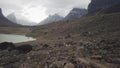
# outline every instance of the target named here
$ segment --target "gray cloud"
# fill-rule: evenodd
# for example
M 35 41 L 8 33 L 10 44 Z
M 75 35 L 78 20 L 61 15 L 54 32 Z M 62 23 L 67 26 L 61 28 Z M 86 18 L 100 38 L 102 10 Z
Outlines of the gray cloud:
M 42 6 L 47 8 L 47 11 L 45 11 L 49 14 L 59 13 L 61 15 L 65 16 L 71 9 L 75 7 L 80 8 L 87 8 L 90 1 L 91 0 L 45 0 L 41 2 L 41 0 L 37 0 L 37 5 L 40 5 L 41 3 Z M 35 1 L 36 0 L 34 0 L 34 1 Z

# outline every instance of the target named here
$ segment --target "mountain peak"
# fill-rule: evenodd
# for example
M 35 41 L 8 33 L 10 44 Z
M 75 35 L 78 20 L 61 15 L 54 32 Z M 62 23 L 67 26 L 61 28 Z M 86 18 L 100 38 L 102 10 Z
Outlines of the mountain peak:
M 60 14 L 55 14 L 53 15 L 49 15 L 46 19 L 41 22 L 40 21 L 40 25 L 47 24 L 49 23 L 61 21 L 61 20 L 64 18 L 59 15 Z
M 7 19 L 6 18 L 3 14 L 2 11 L 1 7 L 0 10 L 0 26 L 15 26 L 19 25 L 12 22 Z
M 85 9 L 80 8 L 82 9 L 79 8 L 73 8 L 65 18 L 64 20 L 74 20 L 79 18 L 85 15 L 86 13 L 87 15 L 87 10 Z
M 74 8 L 71 10 L 81 10 L 86 8 Z
M 8 15 L 7 18 L 9 20 L 12 22 L 16 23 L 17 22 L 16 19 L 15 13 L 12 13 Z

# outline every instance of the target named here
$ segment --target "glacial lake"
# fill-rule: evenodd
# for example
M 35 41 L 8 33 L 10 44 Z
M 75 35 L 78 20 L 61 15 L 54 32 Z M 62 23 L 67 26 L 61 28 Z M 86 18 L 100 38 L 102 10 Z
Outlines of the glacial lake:
M 26 35 L 20 35 L 8 34 L 0 34 L 0 43 L 3 42 L 9 42 L 18 43 L 31 41 L 37 40 L 35 38 L 24 36 Z

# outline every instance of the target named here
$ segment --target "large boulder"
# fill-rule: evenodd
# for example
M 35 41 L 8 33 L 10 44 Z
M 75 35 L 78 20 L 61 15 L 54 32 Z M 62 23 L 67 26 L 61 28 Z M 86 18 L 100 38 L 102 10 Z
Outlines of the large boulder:
M 2 42 L 4 43 L 0 43 L 0 50 L 5 50 L 6 49 L 11 50 L 15 49 L 15 45 L 13 43 L 9 42 Z
M 24 44 L 26 45 L 23 45 L 16 47 L 16 50 L 20 51 L 18 52 L 21 53 L 27 53 L 31 51 L 32 50 L 32 46 L 28 44 Z

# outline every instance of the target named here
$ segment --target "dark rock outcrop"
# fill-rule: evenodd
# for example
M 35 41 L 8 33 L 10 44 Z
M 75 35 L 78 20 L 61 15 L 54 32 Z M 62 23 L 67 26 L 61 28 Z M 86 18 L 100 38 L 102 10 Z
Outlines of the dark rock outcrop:
M 0 50 L 3 50 L 8 49 L 9 51 L 15 49 L 15 45 L 13 43 L 7 42 L 2 42 L 4 43 L 0 43 Z
M 21 53 L 27 53 L 31 51 L 32 50 L 32 46 L 28 44 L 24 44 L 26 45 L 23 45 L 16 47 L 16 50 L 20 51 L 18 52 Z
M 70 13 L 63 19 L 66 20 L 75 20 L 87 14 L 87 10 L 86 9 L 74 8 L 70 11 Z
M 14 44 L 10 42 L 2 42 L 4 43 L 0 43 L 0 50 L 6 50 L 10 51 L 15 50 L 19 52 L 20 53 L 27 53 L 31 51 L 32 50 L 32 46 L 28 44 L 26 44 L 19 46 L 16 47 L 15 44 Z
M 116 4 L 119 4 L 120 2 L 120 0 L 91 0 L 91 2 L 88 7 L 88 14 L 93 14 L 97 12 L 101 11 L 106 8 L 110 7 Z

